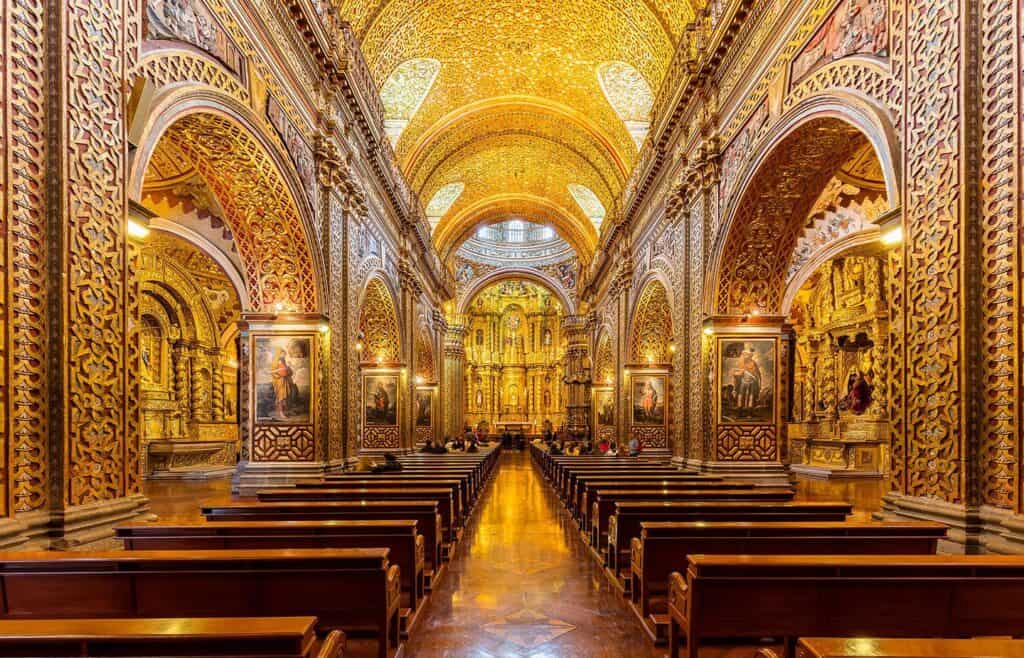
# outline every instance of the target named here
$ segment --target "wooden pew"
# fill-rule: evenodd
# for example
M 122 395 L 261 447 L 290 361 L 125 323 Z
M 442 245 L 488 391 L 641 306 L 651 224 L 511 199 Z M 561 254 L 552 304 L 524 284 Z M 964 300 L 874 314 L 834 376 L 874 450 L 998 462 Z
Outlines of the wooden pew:
M 409 474 L 402 472 L 392 472 L 376 474 L 358 473 L 328 476 L 315 480 L 300 480 L 294 484 L 299 488 L 341 488 L 390 485 L 391 487 L 402 486 L 425 487 L 448 487 L 452 488 L 461 512 L 460 516 L 465 520 L 469 515 L 475 502 L 470 485 L 469 476 L 456 477 L 416 474 Z
M 596 489 L 588 518 L 592 546 L 598 549 L 606 545 L 607 539 L 609 517 L 615 513 L 616 502 L 638 501 L 661 502 L 712 501 L 745 501 L 766 503 L 791 501 L 796 493 L 789 487 L 759 487 L 757 488 L 712 489 L 669 488 L 629 490 L 609 489 Z
M 631 539 L 640 536 L 643 522 L 791 522 L 802 521 L 813 522 L 844 521 L 852 511 L 852 504 L 839 501 L 799 501 L 776 503 L 764 503 L 740 501 L 710 502 L 669 502 L 624 501 L 616 503 L 615 512 L 609 519 L 607 545 L 605 555 L 607 564 L 615 575 L 629 562 Z
M 389 564 L 387 548 L 366 549 L 58 552 L 0 552 L 0 585 L 3 595 L 0 619 L 142 618 L 179 616 L 196 617 L 315 616 L 319 633 L 342 629 L 348 636 L 368 630 L 377 641 L 379 658 L 387 658 L 399 645 L 400 574 L 398 566 Z
M 201 522 L 189 524 L 169 524 L 142 522 L 128 523 L 115 527 L 115 536 L 122 541 L 126 550 L 206 550 L 225 549 L 234 550 L 288 548 L 363 548 L 381 547 L 389 549 L 389 561 L 399 566 L 402 586 L 403 604 L 414 616 L 424 595 L 425 545 L 423 535 L 418 533 L 416 520 L 386 520 L 225 522 Z M 404 616 L 403 630 L 413 619 Z
M 434 501 L 346 501 L 342 502 L 288 502 L 278 503 L 238 502 L 202 505 L 200 511 L 207 521 L 289 521 L 384 520 L 407 519 L 417 521 L 417 531 L 424 536 L 425 552 L 425 578 L 427 590 L 431 588 L 431 584 L 442 564 L 441 541 L 441 519 Z
M 46 656 L 55 658 L 88 656 L 92 658 L 135 657 L 220 658 L 225 657 L 248 658 L 344 658 L 345 638 L 341 631 L 332 631 L 321 644 L 316 637 L 316 617 L 233 617 L 227 618 L 90 619 L 34 619 L 0 620 L 0 657 Z
M 344 482 L 358 479 L 403 477 L 422 478 L 457 479 L 463 481 L 465 494 L 468 500 L 472 502 L 477 500 L 485 482 L 478 482 L 476 474 L 471 469 L 457 468 L 437 468 L 414 466 L 404 466 L 402 471 L 375 474 L 364 472 L 333 473 L 324 475 L 321 480 L 325 482 Z
M 895 639 L 873 638 L 801 638 L 797 647 L 797 658 L 891 658 L 912 656 L 920 658 L 958 658 L 983 656 L 1005 658 L 1024 658 L 1024 640 L 1018 639 L 977 638 L 971 639 L 913 639 L 901 638 Z M 770 651 L 764 658 L 775 658 L 775 653 Z
M 806 636 L 924 638 L 1021 635 L 1024 620 L 1024 557 L 996 555 L 891 556 L 689 555 L 686 575 L 672 573 L 669 586 L 670 658 L 677 658 L 684 638 L 688 657 L 697 658 L 700 645 L 710 638 L 725 639 L 773 637 L 786 639 L 786 656 L 794 656 L 795 638 Z
M 630 591 L 631 606 L 653 641 L 667 640 L 668 617 L 665 599 L 669 574 L 686 569 L 688 554 L 845 554 L 922 555 L 935 554 L 938 541 L 946 536 L 947 527 L 943 524 L 919 522 L 893 523 L 863 522 L 859 523 L 839 522 L 642 522 L 640 536 L 631 540 Z
M 731 481 L 725 481 L 723 477 L 675 473 L 637 475 L 630 473 L 615 475 L 586 475 L 575 478 L 574 483 L 570 488 L 567 506 L 577 519 L 588 510 L 584 500 L 590 497 L 589 490 L 593 488 L 610 488 L 614 486 L 621 489 L 636 488 L 654 488 L 658 486 L 682 484 L 698 484 L 704 488 L 716 488 L 724 486 L 734 487 L 739 483 Z
M 662 476 L 663 479 L 632 481 L 628 475 L 618 479 L 580 480 L 577 519 L 583 528 L 589 527 L 593 502 L 598 491 L 663 491 L 695 490 L 710 491 L 746 491 L 763 490 L 767 487 L 759 487 L 755 483 L 730 480 L 726 481 L 707 481 L 700 479 L 686 479 L 694 476 L 683 476 L 678 480 L 663 478 L 672 476 Z
M 461 486 L 464 482 L 457 479 L 423 478 L 406 478 L 397 472 L 393 478 L 383 474 L 368 477 L 311 481 L 301 481 L 291 488 L 310 490 L 343 489 L 400 489 L 405 488 L 434 489 L 447 489 L 450 493 L 453 516 L 456 520 L 456 528 L 464 527 L 469 514 Z
M 631 476 L 650 475 L 694 475 L 690 473 L 686 473 L 674 467 L 663 465 L 636 465 L 638 466 L 603 468 L 597 468 L 591 467 L 562 470 L 560 480 L 555 483 L 556 491 L 563 500 L 569 498 L 573 489 L 577 487 L 580 479 L 586 477 L 610 477 L 627 475 Z
M 304 488 L 286 487 L 282 488 L 257 490 L 256 494 L 257 500 L 262 503 L 301 502 L 420 501 L 435 502 L 442 521 L 443 541 L 454 543 L 457 539 L 457 521 L 455 514 L 452 490 L 435 488 Z

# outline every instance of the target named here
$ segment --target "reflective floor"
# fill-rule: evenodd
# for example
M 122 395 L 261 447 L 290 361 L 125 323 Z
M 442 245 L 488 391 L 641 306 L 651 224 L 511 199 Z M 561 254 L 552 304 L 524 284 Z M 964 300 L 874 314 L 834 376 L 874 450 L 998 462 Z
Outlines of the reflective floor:
M 421 615 L 405 653 L 415 658 L 453 657 L 608 658 L 665 656 L 665 651 L 649 644 L 622 598 L 612 588 L 588 552 L 558 500 L 525 453 L 506 453 L 480 502 L 444 578 Z M 199 503 L 230 500 L 228 480 L 203 482 L 147 483 L 145 489 L 153 510 L 163 520 L 199 520 Z M 878 508 L 885 481 L 798 481 L 798 499 L 848 500 L 855 505 L 855 518 L 865 519 Z M 754 654 L 751 646 L 701 650 L 709 658 L 748 658 Z
M 614 592 L 584 546 L 574 525 L 569 521 L 557 499 L 524 453 L 506 453 L 483 499 L 440 588 L 433 594 L 408 646 L 408 655 L 418 658 L 515 656 L 573 658 L 649 657 L 665 655 L 648 643 L 618 592 Z

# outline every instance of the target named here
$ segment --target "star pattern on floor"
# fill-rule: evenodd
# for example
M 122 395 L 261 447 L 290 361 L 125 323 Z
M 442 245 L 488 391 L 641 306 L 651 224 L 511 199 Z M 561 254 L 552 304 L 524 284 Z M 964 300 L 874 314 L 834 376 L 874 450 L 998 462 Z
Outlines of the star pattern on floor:
M 484 625 L 483 630 L 488 633 L 526 649 L 532 649 L 566 634 L 576 630 L 576 626 L 561 620 L 549 617 L 534 610 L 523 609 Z

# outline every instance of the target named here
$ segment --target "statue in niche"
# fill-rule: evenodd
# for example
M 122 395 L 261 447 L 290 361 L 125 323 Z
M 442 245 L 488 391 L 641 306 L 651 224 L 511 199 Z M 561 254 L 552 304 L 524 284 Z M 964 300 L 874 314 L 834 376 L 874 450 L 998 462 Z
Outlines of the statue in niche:
M 845 409 L 856 415 L 861 415 L 868 409 L 872 401 L 872 388 L 863 372 L 856 370 L 851 372 L 848 378 L 846 399 L 843 404 Z
M 482 390 L 478 389 L 477 388 L 475 400 L 477 409 L 483 409 L 483 405 L 484 401 L 483 394 Z
M 552 342 L 552 334 L 550 328 L 545 328 L 543 331 L 543 337 L 542 342 L 545 347 L 550 347 Z

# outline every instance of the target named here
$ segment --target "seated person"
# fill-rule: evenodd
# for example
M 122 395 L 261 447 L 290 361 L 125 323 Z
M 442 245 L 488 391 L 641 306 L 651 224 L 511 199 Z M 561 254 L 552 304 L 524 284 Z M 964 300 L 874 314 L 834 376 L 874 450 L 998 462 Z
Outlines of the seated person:
M 465 452 L 470 453 L 474 453 L 479 452 L 479 449 L 476 440 L 470 442 L 468 446 L 466 447 Z
M 593 445 L 588 438 L 583 444 L 580 450 L 580 455 L 589 455 L 593 454 Z
M 601 439 L 598 444 L 598 450 L 602 455 L 607 453 L 610 448 L 610 442 L 606 439 Z
M 616 442 L 612 441 L 610 444 L 609 449 L 605 452 L 605 456 L 614 457 L 618 456 L 618 448 Z
M 549 448 L 549 454 L 556 456 L 564 455 L 564 451 L 560 445 L 556 443 L 552 443 Z
M 434 445 L 432 440 L 428 439 L 421 448 L 420 452 L 425 453 L 429 453 L 433 451 Z
M 642 447 L 639 441 L 636 437 L 632 437 L 628 445 L 628 453 L 630 457 L 635 457 L 639 455 L 642 449 Z
M 360 472 L 372 472 L 377 465 L 377 463 L 373 457 L 368 455 L 363 455 L 359 457 L 356 465 L 353 471 Z
M 393 453 L 385 453 L 384 457 L 385 461 L 382 463 L 375 463 L 370 472 L 375 473 L 396 472 L 402 470 L 402 465 Z

